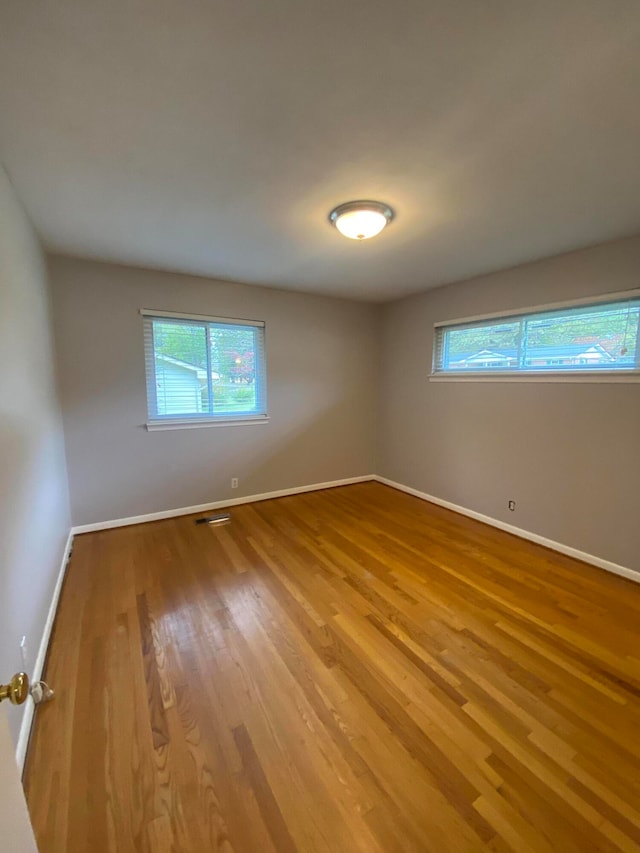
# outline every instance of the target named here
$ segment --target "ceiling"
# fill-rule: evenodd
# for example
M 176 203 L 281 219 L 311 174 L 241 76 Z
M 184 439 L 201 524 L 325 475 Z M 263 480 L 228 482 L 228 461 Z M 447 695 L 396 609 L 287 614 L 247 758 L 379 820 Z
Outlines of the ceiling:
M 0 150 L 3 161 L 42 239 L 52 251 L 265 285 L 382 301 L 459 279 L 640 231 L 640 3 L 636 0 L 345 0 L 56 0 L 5 1 L 0 7 Z M 342 238 L 326 219 L 333 205 L 355 198 L 375 198 L 391 204 L 397 219 L 378 238 L 360 243 Z

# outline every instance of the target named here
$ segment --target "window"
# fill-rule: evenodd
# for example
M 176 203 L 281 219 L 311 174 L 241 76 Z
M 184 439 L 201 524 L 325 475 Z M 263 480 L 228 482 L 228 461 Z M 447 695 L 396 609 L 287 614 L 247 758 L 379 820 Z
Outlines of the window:
M 513 374 L 539 377 L 551 374 L 572 377 L 625 375 L 640 379 L 640 350 L 639 333 L 640 311 L 640 290 L 627 294 L 616 294 L 600 300 L 528 311 L 519 314 L 503 315 L 436 324 L 432 378 L 497 375 L 507 377 Z
M 144 333 L 149 429 L 174 426 L 195 426 L 216 423 L 267 421 L 264 323 L 259 322 L 174 314 L 143 310 Z

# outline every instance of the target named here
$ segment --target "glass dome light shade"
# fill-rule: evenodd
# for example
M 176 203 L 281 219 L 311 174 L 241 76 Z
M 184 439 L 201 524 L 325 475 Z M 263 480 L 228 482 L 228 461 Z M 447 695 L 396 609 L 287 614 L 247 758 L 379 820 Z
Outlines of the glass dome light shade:
M 334 209 L 330 215 L 330 220 L 345 237 L 356 240 L 370 239 L 380 233 L 391 220 L 393 216 L 391 209 L 386 205 L 378 202 L 350 202 Z

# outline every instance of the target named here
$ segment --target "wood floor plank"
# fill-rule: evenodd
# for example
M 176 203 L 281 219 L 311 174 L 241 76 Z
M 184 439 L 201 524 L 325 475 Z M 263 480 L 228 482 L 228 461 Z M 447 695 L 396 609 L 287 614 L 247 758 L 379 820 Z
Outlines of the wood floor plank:
M 233 735 L 245 769 L 257 801 L 275 848 L 280 853 L 296 853 L 297 848 L 290 834 L 277 802 L 267 780 L 245 725 L 241 724 L 233 729 Z
M 55 701 L 38 709 L 24 778 L 28 801 L 41 853 L 208 853 L 326 853 L 421 853 L 425 851 L 640 851 L 640 658 L 637 647 L 640 618 L 640 586 L 375 482 L 233 507 L 231 523 L 215 529 L 186 517 L 77 536 L 61 599 L 45 674 L 56 690 Z

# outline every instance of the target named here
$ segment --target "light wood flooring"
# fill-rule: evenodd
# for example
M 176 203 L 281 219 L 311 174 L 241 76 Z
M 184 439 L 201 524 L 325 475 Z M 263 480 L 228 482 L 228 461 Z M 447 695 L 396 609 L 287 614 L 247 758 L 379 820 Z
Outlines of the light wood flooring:
M 386 851 L 640 851 L 640 586 L 374 482 L 233 507 L 231 524 L 217 528 L 195 525 L 192 516 L 77 536 L 46 669 L 57 699 L 38 710 L 24 782 L 41 853 L 164 851 L 260 853 Z

